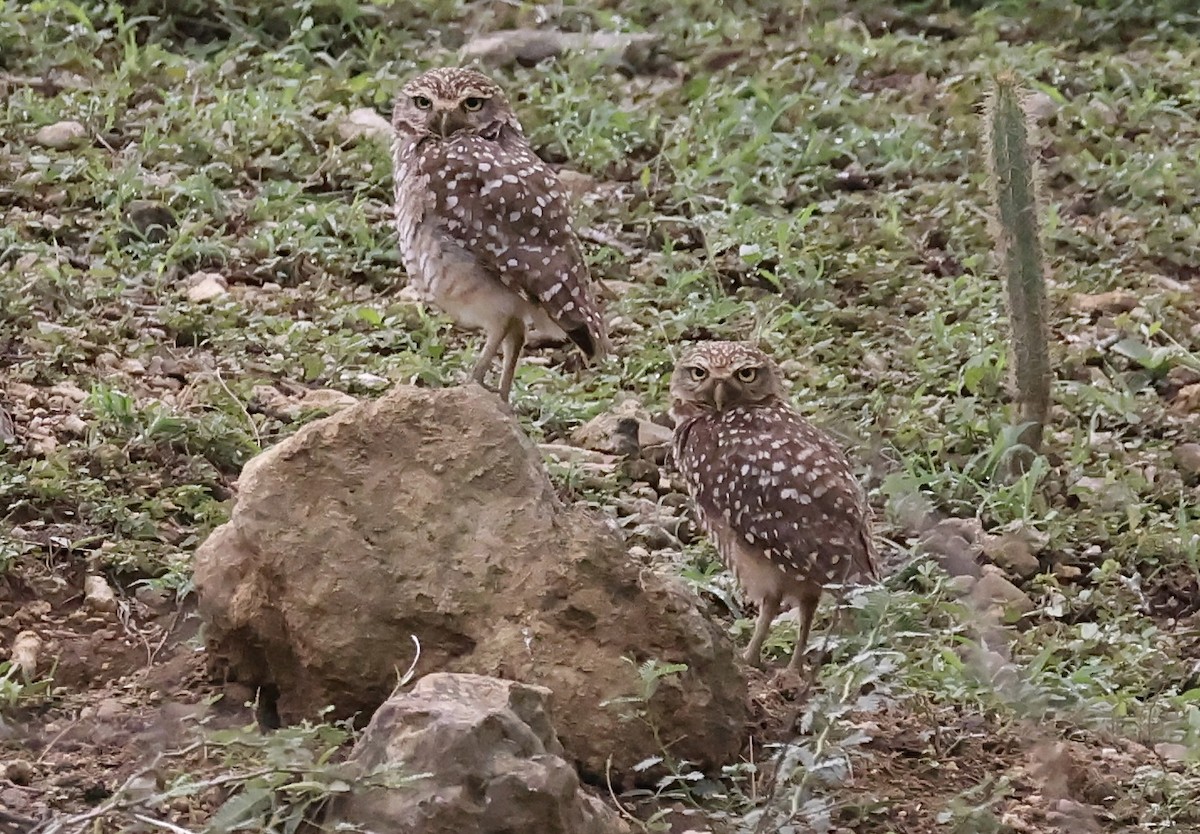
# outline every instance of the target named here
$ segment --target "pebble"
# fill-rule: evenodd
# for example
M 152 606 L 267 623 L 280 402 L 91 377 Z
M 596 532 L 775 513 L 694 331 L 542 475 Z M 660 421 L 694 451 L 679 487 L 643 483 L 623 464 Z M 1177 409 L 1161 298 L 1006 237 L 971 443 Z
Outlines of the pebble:
M 1174 448 L 1172 454 L 1176 467 L 1182 474 L 1191 475 L 1200 475 L 1200 443 L 1184 443 Z
M 197 272 L 187 279 L 189 286 L 186 292 L 187 301 L 198 304 L 208 302 L 222 297 L 228 294 L 226 278 L 218 273 L 210 272 Z
M 58 150 L 64 150 L 78 147 L 85 143 L 88 134 L 86 128 L 79 121 L 67 120 L 44 126 L 37 131 L 34 136 L 34 143 L 47 148 Z

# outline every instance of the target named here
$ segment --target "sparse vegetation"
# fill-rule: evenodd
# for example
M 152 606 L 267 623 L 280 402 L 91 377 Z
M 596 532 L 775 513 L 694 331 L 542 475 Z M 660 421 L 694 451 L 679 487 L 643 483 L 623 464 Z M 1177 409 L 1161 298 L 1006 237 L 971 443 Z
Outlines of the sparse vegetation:
M 520 25 L 660 34 L 661 46 L 631 63 L 582 52 L 498 71 L 540 153 L 591 184 L 576 210 L 594 272 L 610 287 L 617 357 L 591 374 L 564 367 L 567 350 L 545 349 L 519 369 L 512 402 L 532 438 L 556 443 L 625 394 L 661 411 L 675 344 L 700 337 L 757 338 L 781 361 L 799 407 L 853 449 L 876 509 L 888 576 L 883 587 L 854 593 L 821 648 L 829 659 L 803 700 L 756 677 L 754 747 L 723 773 L 693 775 L 684 765 L 656 790 L 621 801 L 656 826 L 686 812 L 692 828 L 717 832 L 1055 832 L 1077 817 L 1103 832 L 1187 832 L 1200 828 L 1200 683 L 1195 665 L 1200 598 L 1200 464 L 1184 450 L 1200 433 L 1200 307 L 1194 150 L 1200 138 L 1200 18 L 1191 2 L 970 2 L 646 3 L 540 6 L 507 3 L 201 0 L 179 3 L 7 0 L 0 18 L 0 644 L 5 657 L 22 629 L 43 634 L 43 666 L 29 682 L 0 661 L 1 773 L 24 803 L 5 812 L 78 821 L 68 830 L 121 831 L 130 811 L 196 833 L 257 819 L 263 830 L 283 831 L 331 792 L 349 733 L 323 724 L 271 735 L 206 736 L 246 725 L 253 694 L 207 681 L 189 593 L 190 553 L 228 515 L 235 479 L 248 459 L 326 412 L 305 393 L 322 388 L 369 399 L 398 382 L 449 386 L 465 378 L 476 350 L 469 339 L 397 295 L 401 277 L 389 219 L 390 173 L 386 147 L 338 131 L 352 108 L 386 109 L 400 81 L 424 66 L 457 62 L 457 47 L 480 33 Z M 1046 107 L 1034 155 L 1042 166 L 1049 333 L 1057 387 L 1039 453 L 1012 479 L 1004 463 L 1022 440 L 1005 411 L 1008 359 L 1001 283 L 995 281 L 977 108 L 997 66 L 1016 67 Z M 1005 624 L 946 573 L 946 554 L 917 544 L 929 527 L 946 518 L 975 519 L 990 533 L 1021 537 L 1038 563 L 1027 577 L 1006 573 L 1031 606 Z M 665 534 L 631 541 L 655 568 L 680 573 L 743 642 L 751 622 L 706 546 Z M 566 463 L 554 469 L 569 496 L 615 514 L 630 495 L 667 503 L 624 475 Z M 103 573 L 119 594 L 117 612 L 89 611 L 80 592 L 87 573 Z M 225 281 L 203 301 L 192 291 L 202 271 Z M 766 651 L 786 658 L 791 630 L 778 627 Z M 127 791 L 149 756 L 159 756 L 142 793 Z M 38 135 L 68 120 L 83 126 L 82 137 Z

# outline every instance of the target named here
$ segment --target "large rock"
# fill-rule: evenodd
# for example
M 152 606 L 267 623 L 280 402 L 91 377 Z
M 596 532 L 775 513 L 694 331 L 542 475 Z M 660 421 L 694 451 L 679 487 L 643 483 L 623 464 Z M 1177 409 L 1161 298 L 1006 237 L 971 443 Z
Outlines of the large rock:
M 574 767 L 566 761 L 551 724 L 548 689 L 484 676 L 436 673 L 422 678 L 410 693 L 393 696 L 379 708 L 353 752 L 349 763 L 360 778 L 392 765 L 402 775 L 426 774 L 402 786 L 361 789 L 332 805 L 324 821 L 327 829 L 349 822 L 356 830 L 435 834 L 534 832 L 541 834 L 627 834 L 629 829 L 612 808 L 582 790 Z
M 746 716 L 745 683 L 727 639 L 680 583 L 641 569 L 628 559 L 616 525 L 560 503 L 532 444 L 499 399 L 477 387 L 431 390 L 400 386 L 387 395 L 310 424 L 246 465 L 232 519 L 214 532 L 196 553 L 195 580 L 213 661 L 231 678 L 278 693 L 276 709 L 284 722 L 315 716 L 328 704 L 337 716 L 369 714 L 388 697 L 397 676 L 413 660 L 413 635 L 422 645 L 418 672 L 471 672 L 539 684 L 552 690 L 565 752 L 591 778 L 600 778 L 610 755 L 618 777 L 668 743 L 672 755 L 706 767 L 731 761 L 740 750 Z M 637 669 L 646 660 L 687 664 L 687 671 L 662 678 L 648 703 L 624 700 L 648 689 Z

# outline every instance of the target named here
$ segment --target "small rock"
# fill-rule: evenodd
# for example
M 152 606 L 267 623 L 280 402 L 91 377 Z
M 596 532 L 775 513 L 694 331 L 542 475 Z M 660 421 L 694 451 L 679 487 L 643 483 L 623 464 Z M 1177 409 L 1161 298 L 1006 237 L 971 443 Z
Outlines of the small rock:
M 494 32 L 478 37 L 464 45 L 461 50 L 464 58 L 502 67 L 514 65 L 531 66 L 566 52 L 588 52 L 600 54 L 606 64 L 622 65 L 638 71 L 651 68 L 663 36 L 652 33 L 569 33 L 547 29 L 514 29 Z
M 1154 745 L 1154 752 L 1161 758 L 1170 762 L 1183 762 L 1188 760 L 1190 752 L 1188 746 L 1176 743 L 1163 742 Z
M 88 134 L 86 128 L 77 121 L 67 120 L 44 126 L 37 131 L 34 136 L 34 142 L 41 146 L 57 150 L 64 150 L 78 147 L 84 144 Z
M 28 436 L 27 449 L 29 454 L 35 457 L 46 457 L 54 453 L 57 449 L 59 444 L 57 440 L 54 436 L 43 433 L 36 433 L 31 429 Z
M 118 699 L 112 698 L 105 698 L 97 705 L 95 715 L 98 720 L 110 720 L 123 714 L 126 710 L 125 706 Z
M 1082 569 L 1073 565 L 1062 563 L 1058 563 L 1053 567 L 1053 572 L 1060 582 L 1069 582 L 1079 578 L 1082 574 Z
M 1140 302 L 1137 296 L 1127 290 L 1115 290 L 1109 292 L 1094 294 L 1076 294 L 1071 297 L 1071 306 L 1078 312 L 1088 314 L 1115 314 L 1129 312 L 1136 308 Z
M 637 447 L 653 447 L 670 444 L 674 432 L 652 421 L 649 415 L 635 399 L 625 399 L 616 404 L 611 410 L 597 416 L 573 432 L 571 438 L 572 444 L 610 454 L 628 456 L 637 455 Z
M 942 568 L 952 576 L 966 576 L 977 577 L 981 574 L 978 558 L 982 551 L 982 546 L 980 542 L 984 535 L 981 523 L 976 519 L 947 518 L 937 523 L 923 534 L 919 542 L 920 552 L 932 555 Z
M 82 402 L 87 399 L 88 394 L 76 385 L 70 382 L 63 382 L 53 385 L 50 389 L 50 393 L 55 396 L 59 396 L 68 401 L 77 403 Z
M 659 466 L 652 461 L 641 458 L 637 458 L 624 463 L 623 472 L 632 480 L 646 483 L 655 488 L 659 485 L 661 477 Z
M 579 201 L 594 188 L 598 181 L 594 176 L 566 168 L 558 170 L 557 174 L 559 181 L 571 196 L 572 201 Z
M 1004 534 L 997 536 L 986 536 L 983 543 L 983 553 L 996 565 L 1002 568 L 1010 575 L 1020 578 L 1027 578 L 1036 574 L 1040 568 L 1040 563 L 1030 546 L 1022 537 L 1012 534 Z
M 88 424 L 76 415 L 70 414 L 65 416 L 60 420 L 59 425 L 60 429 L 68 434 L 78 437 L 84 437 L 88 432 Z
M 422 834 L 527 832 L 541 834 L 627 834 L 629 828 L 613 809 L 583 789 L 573 765 L 566 760 L 550 716 L 550 689 L 480 675 L 435 673 L 423 676 L 410 692 L 393 696 L 378 709 L 354 749 L 347 767 L 369 772 L 385 762 L 400 765 L 409 772 L 426 774 L 423 778 L 395 788 L 356 789 L 331 804 L 324 821 L 329 829 L 339 828 L 338 823 L 351 823 L 355 830 L 391 831 Z
M 126 217 L 129 223 L 137 233 L 151 243 L 162 243 L 168 238 L 168 232 L 177 225 L 177 220 L 171 210 L 164 204 L 156 201 L 144 200 L 133 200 L 126 209 Z
M 35 632 L 27 630 L 19 632 L 14 640 L 11 652 L 11 662 L 21 673 L 24 680 L 29 681 L 36 675 L 42 643 L 40 636 Z
M 1083 503 L 1099 508 L 1107 512 L 1117 511 L 1132 503 L 1136 503 L 1138 496 L 1128 485 L 1118 481 L 1111 482 L 1102 477 L 1082 476 L 1074 480 L 1070 488 L 1070 493 L 1079 497 Z
M 1177 414 L 1188 414 L 1200 411 L 1200 383 L 1186 385 L 1179 390 L 1170 406 L 1171 411 Z
M 154 611 L 160 613 L 165 612 L 169 606 L 171 601 L 169 594 L 165 590 L 145 585 L 139 585 L 135 592 L 135 598 L 142 604 Z
M 1184 443 L 1174 448 L 1172 454 L 1176 467 L 1182 474 L 1195 476 L 1200 474 L 1200 443 Z
M 332 413 L 357 404 L 358 400 L 347 393 L 333 389 L 308 389 L 298 396 L 289 396 L 268 385 L 262 385 L 252 388 L 252 398 L 254 405 L 270 416 L 287 421 L 294 421 L 307 412 L 318 411 L 326 411 Z
M 34 775 L 34 769 L 32 764 L 25 760 L 15 759 L 5 763 L 2 769 L 3 774 L 3 778 L 11 782 L 16 785 L 22 786 L 31 785 Z
M 313 389 L 305 392 L 297 405 L 301 411 L 312 411 L 319 410 L 332 413 L 355 405 L 359 402 L 354 396 L 335 389 Z
M 144 363 L 137 359 L 133 358 L 126 358 L 119 361 L 117 365 L 117 369 L 132 376 L 141 376 L 145 374 L 146 370 Z
M 516 29 L 489 33 L 476 38 L 464 45 L 461 50 L 464 58 L 477 60 L 499 67 L 514 65 L 532 66 L 548 58 L 555 57 L 564 51 L 563 33 L 553 30 Z
M 93 574 L 86 577 L 84 584 L 85 603 L 95 611 L 102 612 L 111 612 L 116 610 L 117 606 L 116 596 L 104 577 L 100 575 Z
M 553 443 L 538 444 L 539 451 L 545 456 L 561 462 L 586 462 L 608 466 L 614 466 L 616 458 L 612 455 L 565 444 Z
M 977 582 L 970 597 L 983 607 L 998 606 L 1003 610 L 1006 619 L 1019 617 L 1035 609 L 1035 604 L 1029 596 L 1003 576 L 999 571 L 992 569 L 984 572 Z
M 1184 365 L 1176 365 L 1169 370 L 1164 380 L 1170 385 L 1179 388 L 1200 383 L 1200 370 Z
M 337 126 L 337 132 L 343 141 L 352 141 L 362 137 L 366 137 L 373 140 L 390 141 L 393 132 L 390 122 L 372 108 L 359 108 L 350 112 Z
M 369 389 L 376 390 L 385 388 L 390 384 L 390 380 L 379 375 L 368 372 L 361 372 L 355 375 L 354 380 L 357 384 Z
M 1052 97 L 1043 91 L 1034 91 L 1026 97 L 1026 110 L 1035 121 L 1044 121 L 1057 112 L 1059 107 Z
M 966 596 L 970 594 L 977 582 L 976 577 L 964 574 L 952 576 L 945 582 L 945 587 L 952 593 L 957 596 Z
M 662 525 L 653 523 L 640 524 L 632 531 L 631 536 L 642 543 L 650 550 L 679 549 L 680 543 Z
M 203 303 L 211 301 L 228 294 L 226 278 L 218 273 L 210 272 L 196 272 L 187 279 L 188 287 L 186 294 L 188 301 L 195 303 Z
M 12 418 L 7 411 L 0 407 L 0 444 L 10 444 L 15 442 L 17 438 L 15 424 Z

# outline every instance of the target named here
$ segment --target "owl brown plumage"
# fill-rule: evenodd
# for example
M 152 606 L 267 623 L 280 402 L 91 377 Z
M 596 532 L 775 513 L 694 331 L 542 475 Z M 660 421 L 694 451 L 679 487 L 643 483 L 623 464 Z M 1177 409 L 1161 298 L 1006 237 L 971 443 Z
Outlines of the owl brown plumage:
M 833 439 L 807 422 L 787 403 L 779 371 L 768 357 L 751 345 L 735 342 L 705 342 L 692 347 L 677 362 L 671 381 L 672 411 L 675 416 L 674 457 L 693 499 L 702 527 L 715 543 L 722 559 L 749 597 L 760 605 L 759 618 L 745 658 L 758 664 L 763 642 L 781 604 L 800 606 L 802 627 L 790 665 L 798 666 L 824 585 L 876 575 L 868 505 L 847 459 Z
M 462 328 L 484 330 L 487 340 L 472 375 L 481 385 L 496 354 L 503 350 L 503 369 L 498 391 L 506 400 L 529 326 L 564 332 L 590 359 L 603 359 L 609 348 L 606 324 L 592 292 L 587 266 L 571 224 L 569 204 L 554 172 L 533 153 L 501 88 L 483 74 L 467 69 L 445 68 L 428 71 L 409 82 L 398 96 L 393 113 L 393 150 L 396 221 L 403 262 L 411 283 L 422 299 L 448 314 Z

